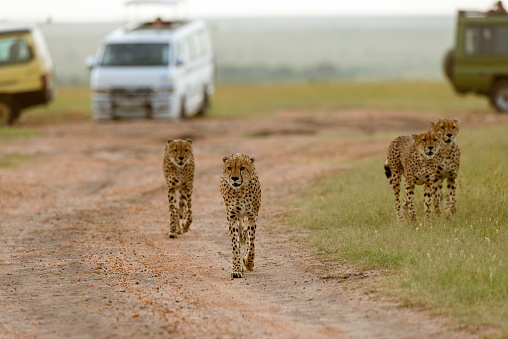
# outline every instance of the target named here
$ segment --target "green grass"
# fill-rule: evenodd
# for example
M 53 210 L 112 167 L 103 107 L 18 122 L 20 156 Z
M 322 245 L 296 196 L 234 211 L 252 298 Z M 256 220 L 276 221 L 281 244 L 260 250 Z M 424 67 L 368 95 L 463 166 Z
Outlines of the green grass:
M 307 239 L 328 259 L 354 263 L 360 269 L 382 268 L 391 270 L 391 274 L 384 275 L 378 280 L 382 290 L 395 296 L 406 305 L 423 305 L 433 312 L 453 315 L 465 326 L 477 326 L 487 324 L 501 329 L 501 336 L 508 337 L 508 140 L 506 136 L 508 124 L 492 127 L 461 131 L 459 137 L 462 153 L 458 191 L 457 214 L 450 218 L 435 218 L 431 226 L 397 224 L 392 193 L 383 170 L 384 157 L 353 162 L 353 170 L 344 171 L 325 178 L 312 188 L 306 191 L 296 203 L 300 208 L 296 216 L 286 221 L 311 231 Z M 423 193 L 420 188 L 416 193 L 415 201 L 419 204 L 418 217 L 422 218 Z
M 365 109 L 386 110 L 390 109 L 447 112 L 459 111 L 476 112 L 486 112 L 491 110 L 486 99 L 482 97 L 472 95 L 460 96 L 454 93 L 450 85 L 443 81 L 381 81 L 373 82 L 320 83 L 275 85 L 224 85 L 218 86 L 214 100 L 212 115 L 216 116 L 233 117 L 259 115 L 269 115 L 281 110 L 314 110 L 322 112 L 340 109 Z
M 67 123 L 87 121 L 91 121 L 91 93 L 88 87 L 59 87 L 57 90 L 55 100 L 45 106 L 37 106 L 23 112 L 20 119 L 20 124 L 32 126 L 62 123 Z
M 387 109 L 446 112 L 460 111 L 475 112 L 486 112 L 491 110 L 486 99 L 473 95 L 459 96 L 455 94 L 448 83 L 441 81 L 374 81 L 368 82 L 321 83 L 252 85 L 253 84 L 221 85 L 217 86 L 210 115 L 214 117 L 240 117 L 264 115 L 271 115 L 284 110 L 314 110 L 322 112 L 340 109 L 371 109 L 382 110 Z M 91 120 L 90 90 L 86 87 L 60 87 L 57 92 L 55 100 L 47 106 L 42 106 L 27 110 L 22 115 L 20 123 L 32 126 L 59 123 L 78 122 Z
M 12 167 L 19 166 L 23 164 L 32 159 L 32 158 L 33 157 L 15 152 L 14 153 L 10 153 L 5 155 L 0 155 L 0 168 L 8 167 Z
M 1 127 L 0 127 L 0 142 L 9 140 L 17 138 L 35 136 L 40 134 L 38 131 L 30 129 L 24 128 Z

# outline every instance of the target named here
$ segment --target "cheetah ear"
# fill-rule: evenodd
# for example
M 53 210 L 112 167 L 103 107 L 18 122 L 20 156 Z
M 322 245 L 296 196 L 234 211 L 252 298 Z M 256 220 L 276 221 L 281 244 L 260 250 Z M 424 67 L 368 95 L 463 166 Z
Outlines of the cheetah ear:
M 428 124 L 430 129 L 433 129 L 435 124 L 434 122 L 429 122 Z
M 255 160 L 255 158 L 253 157 L 249 157 L 249 159 L 253 164 Z
M 185 140 L 190 143 L 192 144 L 192 139 L 188 138 L 185 139 Z
M 168 143 L 172 141 L 174 140 L 172 139 L 168 139 L 167 138 L 166 143 Z
M 414 141 L 416 141 L 419 135 L 417 134 L 412 134 L 411 136 Z
M 230 156 L 226 156 L 225 157 L 224 156 L 222 160 L 224 161 L 222 162 L 225 162 L 230 159 Z

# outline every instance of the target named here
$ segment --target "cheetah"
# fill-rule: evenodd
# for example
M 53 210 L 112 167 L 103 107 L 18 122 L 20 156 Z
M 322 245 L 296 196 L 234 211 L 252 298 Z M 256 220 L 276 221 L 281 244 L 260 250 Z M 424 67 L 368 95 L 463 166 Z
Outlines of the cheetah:
M 431 131 L 427 131 L 419 134 L 414 134 L 411 136 L 400 136 L 390 143 L 387 153 L 387 160 L 384 166 L 386 175 L 390 182 L 392 188 L 395 196 L 395 207 L 398 220 L 403 222 L 404 218 L 401 207 L 407 210 L 409 214 L 410 221 L 416 222 L 416 214 L 414 208 L 414 193 L 415 185 L 425 185 L 424 194 L 425 220 L 429 219 L 431 211 L 430 210 L 432 198 L 437 192 L 437 187 L 435 181 L 435 170 L 436 166 L 435 155 L 439 152 L 440 144 L 438 135 Z M 401 176 L 405 176 L 405 203 L 401 206 L 399 200 L 401 180 Z
M 456 211 L 456 180 L 460 164 L 460 157 L 461 153 L 460 148 L 456 142 L 456 138 L 459 131 L 459 122 L 456 120 L 442 118 L 435 122 L 429 122 L 429 128 L 439 135 L 441 143 L 440 151 L 435 157 L 437 167 L 436 171 L 437 187 L 438 191 L 435 197 L 435 212 L 440 215 L 440 203 L 443 198 L 442 187 L 443 181 L 447 179 L 447 196 L 445 202 L 445 211 L 450 214 L 454 214 Z
M 163 170 L 168 188 L 168 195 L 170 219 L 170 230 L 169 237 L 175 239 L 177 235 L 188 231 L 192 222 L 191 195 L 192 196 L 194 173 L 195 167 L 192 148 L 192 141 L 189 139 L 184 140 L 179 139 L 175 140 L 167 140 L 165 150 L 163 165 Z M 179 193 L 178 202 L 179 206 L 177 209 L 177 192 Z M 180 218 L 182 222 L 180 225 Z
M 231 278 L 242 278 L 243 267 L 252 272 L 254 265 L 255 247 L 254 247 L 256 224 L 261 202 L 261 188 L 257 172 L 254 165 L 254 158 L 244 154 L 232 154 L 223 158 L 223 168 L 220 180 L 220 191 L 225 204 L 232 248 L 232 269 Z M 241 243 L 246 243 L 247 250 L 242 264 L 241 257 Z M 244 232 L 243 228 L 243 221 L 245 217 L 248 221 L 248 227 Z

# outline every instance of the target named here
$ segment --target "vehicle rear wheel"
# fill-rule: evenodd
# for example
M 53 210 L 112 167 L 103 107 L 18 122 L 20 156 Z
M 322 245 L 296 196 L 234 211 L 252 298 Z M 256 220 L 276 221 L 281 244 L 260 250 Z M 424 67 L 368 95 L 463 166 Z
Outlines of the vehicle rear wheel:
M 179 118 L 181 119 L 185 119 L 187 117 L 186 114 L 186 101 L 185 97 L 182 97 L 180 101 Z
M 208 93 L 205 91 L 202 104 L 200 109 L 199 110 L 196 114 L 196 116 L 201 117 L 203 117 L 207 115 L 209 111 L 210 107 L 210 101 Z
M 12 105 L 6 100 L 4 100 L 0 99 L 0 126 L 4 126 L 12 124 L 15 118 L 14 116 L 14 112 L 13 105 Z
M 490 100 L 495 109 L 500 112 L 507 113 L 508 111 L 508 80 L 500 80 L 494 84 L 493 88 L 492 88 Z

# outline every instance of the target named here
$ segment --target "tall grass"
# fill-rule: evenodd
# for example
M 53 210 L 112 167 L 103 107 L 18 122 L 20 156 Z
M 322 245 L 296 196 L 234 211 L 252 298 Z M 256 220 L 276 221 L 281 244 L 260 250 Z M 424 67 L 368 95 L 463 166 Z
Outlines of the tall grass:
M 424 305 L 434 312 L 452 314 L 464 325 L 477 325 L 488 324 L 501 328 L 501 336 L 508 336 L 508 140 L 506 136 L 508 125 L 461 131 L 459 141 L 462 151 L 456 215 L 448 218 L 434 218 L 431 226 L 400 224 L 396 222 L 392 191 L 384 175 L 382 166 L 385 159 L 379 158 L 355 162 L 354 169 L 326 177 L 319 184 L 305 192 L 297 203 L 301 212 L 287 221 L 310 230 L 309 241 L 329 259 L 354 263 L 361 269 L 384 268 L 391 269 L 393 273 L 381 278 L 380 285 L 384 290 L 395 295 L 406 304 Z M 418 217 L 422 218 L 423 193 L 419 188 L 415 201 L 419 204 Z

